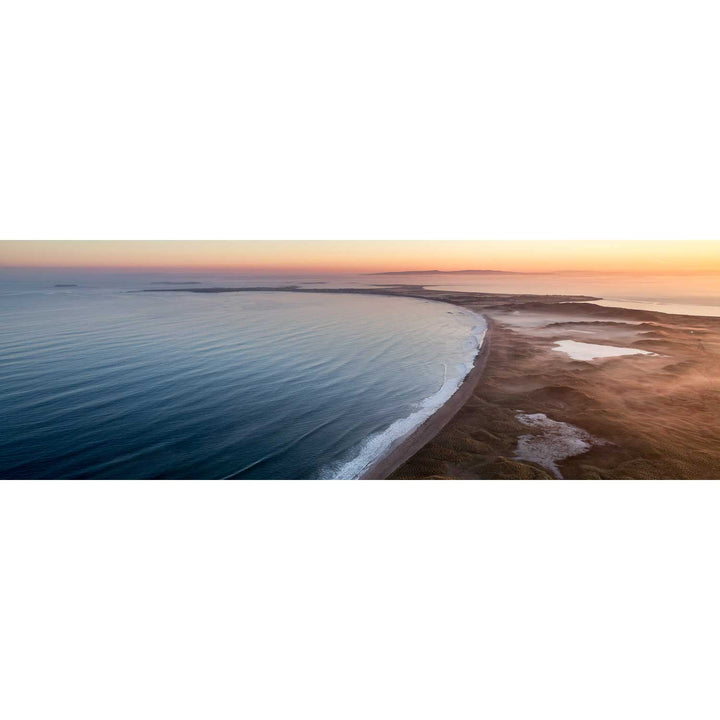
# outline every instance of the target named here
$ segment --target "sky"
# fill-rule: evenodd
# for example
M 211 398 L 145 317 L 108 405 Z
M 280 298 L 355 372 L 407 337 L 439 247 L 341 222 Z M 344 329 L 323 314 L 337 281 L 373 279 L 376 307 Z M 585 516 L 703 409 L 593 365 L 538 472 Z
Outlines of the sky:
M 380 272 L 387 271 L 488 269 L 521 272 L 571 271 L 693 273 L 720 272 L 720 241 L 494 241 L 490 240 L 402 241 L 212 241 L 149 241 L 135 240 L 95 241 L 25 240 L 21 241 L 0 241 L 0 267 L 45 267 L 159 269 L 220 269 L 229 271 L 295 273 L 299 272 L 332 273 Z

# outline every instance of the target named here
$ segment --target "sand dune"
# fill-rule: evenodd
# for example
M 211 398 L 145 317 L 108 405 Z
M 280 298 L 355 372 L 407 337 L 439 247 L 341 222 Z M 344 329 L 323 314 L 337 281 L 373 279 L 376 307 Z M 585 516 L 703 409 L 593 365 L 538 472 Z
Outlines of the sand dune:
M 720 478 L 720 319 L 681 316 L 595 306 L 589 303 L 517 302 L 498 303 L 464 298 L 460 303 L 489 316 L 493 327 L 486 368 L 471 397 L 448 425 L 429 443 L 391 476 L 395 478 L 552 478 L 558 472 L 565 478 L 627 479 L 636 478 Z M 578 430 L 580 439 L 591 437 L 603 440 L 581 452 L 553 460 L 555 467 L 529 458 L 527 435 L 538 437 L 533 446 L 552 456 L 552 448 L 541 440 L 547 429 L 527 427 L 517 416 L 542 414 L 555 423 L 564 423 Z M 629 355 L 581 363 L 554 349 L 557 341 L 568 340 L 568 326 L 593 332 L 582 337 L 595 344 L 619 346 L 653 355 Z

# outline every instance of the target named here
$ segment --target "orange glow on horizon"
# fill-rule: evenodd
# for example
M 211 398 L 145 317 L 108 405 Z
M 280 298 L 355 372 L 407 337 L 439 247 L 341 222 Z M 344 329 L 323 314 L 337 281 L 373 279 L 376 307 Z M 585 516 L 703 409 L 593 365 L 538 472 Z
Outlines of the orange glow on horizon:
M 720 241 L 381 241 L 0 241 L 0 267 L 131 269 L 140 270 L 184 269 L 286 273 L 361 273 L 418 270 L 444 270 L 483 269 L 522 272 L 579 271 L 689 273 L 720 273 Z

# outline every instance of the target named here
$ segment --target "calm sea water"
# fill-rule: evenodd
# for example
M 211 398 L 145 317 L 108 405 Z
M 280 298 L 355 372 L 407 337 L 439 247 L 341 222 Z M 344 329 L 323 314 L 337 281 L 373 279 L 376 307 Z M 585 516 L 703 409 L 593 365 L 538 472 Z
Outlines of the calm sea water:
M 164 276 L 3 273 L 0 277 L 0 393 L 3 409 L 0 425 L 0 478 L 277 478 L 354 477 L 393 441 L 421 422 L 449 397 L 471 365 L 485 326 L 477 316 L 449 305 L 413 299 L 267 292 L 216 294 L 135 292 L 177 280 Z M 285 284 L 287 278 L 231 278 L 234 285 Z M 218 285 L 228 279 L 215 276 L 187 281 Z

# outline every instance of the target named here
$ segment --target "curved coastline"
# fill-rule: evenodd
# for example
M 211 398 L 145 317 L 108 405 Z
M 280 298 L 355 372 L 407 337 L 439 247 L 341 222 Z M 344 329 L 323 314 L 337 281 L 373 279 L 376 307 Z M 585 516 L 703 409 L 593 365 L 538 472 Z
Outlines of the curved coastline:
M 203 293 L 263 292 L 280 292 L 326 294 L 357 294 L 390 297 L 404 297 L 433 302 L 440 302 L 470 312 L 479 318 L 485 326 L 478 350 L 473 359 L 473 364 L 451 396 L 428 417 L 408 433 L 396 439 L 374 459 L 369 462 L 357 473 L 348 478 L 333 473 L 332 479 L 386 479 L 399 467 L 408 460 L 441 431 L 469 399 L 481 376 L 486 363 L 491 332 L 491 321 L 488 315 L 467 307 L 444 294 L 440 297 L 434 297 L 435 292 L 426 293 L 421 286 L 396 286 L 373 288 L 302 288 L 292 284 L 291 286 L 269 287 L 265 286 L 236 288 L 223 287 L 146 289 L 140 292 L 180 292 Z
M 388 478 L 392 473 L 421 449 L 443 429 L 470 398 L 483 373 L 487 360 L 492 329 L 492 322 L 486 315 L 477 314 L 482 317 L 486 324 L 483 340 L 475 357 L 473 365 L 451 397 L 428 418 L 407 435 L 395 441 L 384 453 L 365 468 L 358 478 L 362 480 L 383 480 Z
M 245 292 L 252 291 L 345 294 L 368 294 L 389 297 L 408 297 L 426 301 L 441 302 L 472 313 L 482 320 L 485 325 L 481 343 L 473 360 L 473 365 L 451 396 L 428 417 L 407 434 L 398 438 L 376 458 L 368 463 L 353 479 L 386 479 L 435 437 L 450 421 L 469 399 L 483 372 L 486 363 L 492 328 L 492 322 L 488 315 L 470 309 L 465 306 L 446 297 L 434 297 L 413 292 L 414 286 L 398 286 L 391 288 L 356 289 L 352 288 L 313 289 L 294 286 L 274 287 L 176 289 L 146 290 L 142 292 L 164 292 L 183 291 L 199 293 Z M 398 287 L 408 290 L 408 294 L 391 291 Z M 349 479 L 341 476 L 333 479 Z

